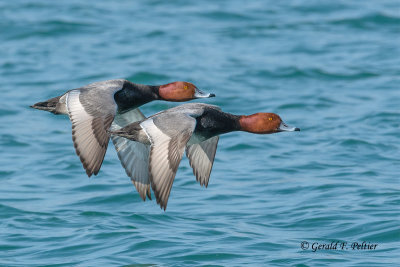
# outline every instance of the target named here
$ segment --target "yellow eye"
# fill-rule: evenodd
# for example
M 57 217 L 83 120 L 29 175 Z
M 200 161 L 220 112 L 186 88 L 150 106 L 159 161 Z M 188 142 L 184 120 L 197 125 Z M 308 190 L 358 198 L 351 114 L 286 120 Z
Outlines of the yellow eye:
M 186 85 L 184 85 L 184 89 L 187 90 L 188 88 L 188 86 Z
M 270 116 L 269 118 L 270 122 L 272 119 Z

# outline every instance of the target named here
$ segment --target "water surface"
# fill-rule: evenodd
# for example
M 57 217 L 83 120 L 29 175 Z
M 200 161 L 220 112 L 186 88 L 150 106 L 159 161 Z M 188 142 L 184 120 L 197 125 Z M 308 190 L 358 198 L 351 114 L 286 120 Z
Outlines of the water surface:
M 0 1 L 0 123 L 0 266 L 117 266 L 135 264 L 168 266 L 201 265 L 242 266 L 246 264 L 284 266 L 390 266 L 397 262 L 400 251 L 399 209 L 400 201 L 399 171 L 400 155 L 400 70 L 400 9 L 398 1 L 289 1 L 253 1 L 244 5 L 242 1 L 206 1 L 198 2 L 176 1 Z M 71 125 L 68 118 L 30 109 L 29 105 L 91 82 L 123 77 L 137 83 L 160 84 L 178 80 L 190 81 L 206 91 L 214 92 L 218 98 L 203 100 L 235 114 L 249 114 L 257 112 L 276 112 L 289 124 L 302 128 L 301 132 L 270 135 L 254 135 L 238 132 L 222 135 L 208 189 L 202 188 L 196 182 L 186 158 L 182 162 L 174 183 L 166 212 L 160 210 L 155 201 L 142 201 L 121 166 L 111 143 L 99 176 L 88 179 L 74 150 L 71 138 Z M 329 244 L 337 241 L 350 243 L 347 249 L 311 251 L 312 243 Z M 143 107 L 143 112 L 148 115 L 178 104 L 155 101 Z M 352 250 L 351 243 L 363 241 L 379 245 L 373 250 Z M 310 242 L 307 251 L 300 248 L 303 241 Z

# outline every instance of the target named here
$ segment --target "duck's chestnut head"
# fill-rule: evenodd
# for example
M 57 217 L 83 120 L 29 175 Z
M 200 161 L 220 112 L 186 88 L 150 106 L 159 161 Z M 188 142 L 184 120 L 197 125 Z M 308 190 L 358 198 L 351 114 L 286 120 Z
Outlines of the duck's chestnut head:
M 270 134 L 285 131 L 300 131 L 300 129 L 295 127 L 290 127 L 281 120 L 280 116 L 274 113 L 258 113 L 247 116 L 241 116 L 239 119 L 240 126 L 242 131 L 245 131 L 258 134 Z
M 204 98 L 215 97 L 215 94 L 205 93 L 198 89 L 194 84 L 187 82 L 177 81 L 179 82 L 174 82 L 167 84 L 159 86 L 159 95 L 162 100 L 181 102 L 199 98 Z

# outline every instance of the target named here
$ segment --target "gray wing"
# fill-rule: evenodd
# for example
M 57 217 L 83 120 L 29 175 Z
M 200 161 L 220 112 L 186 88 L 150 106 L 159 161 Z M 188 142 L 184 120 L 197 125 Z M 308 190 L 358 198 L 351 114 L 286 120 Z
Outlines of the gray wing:
M 149 167 L 151 185 L 158 204 L 165 210 L 167 205 L 168 200 L 177 169 L 182 158 L 185 147 L 195 128 L 196 124 L 196 120 L 190 116 L 180 113 L 164 113 L 143 122 L 140 125 L 149 137 L 151 144 Z
M 67 93 L 66 102 L 69 117 L 72 123 L 72 134 L 75 150 L 81 161 L 86 172 L 89 177 L 93 174 L 97 175 L 103 162 L 109 141 L 109 135 L 107 131 L 114 119 L 116 113 L 117 107 L 113 97 L 115 92 L 121 89 L 121 84 L 115 83 L 108 84 L 106 88 L 99 83 L 90 85 L 93 87 L 99 86 L 99 88 L 84 87 L 79 89 L 72 90 Z
M 131 179 L 132 183 L 134 184 L 142 199 L 146 201 L 146 196 L 151 199 L 150 185 L 149 172 L 148 173 L 149 165 L 149 160 L 150 146 L 121 137 L 113 134 L 111 137 L 121 163 L 127 174 Z M 131 123 L 145 119 L 145 117 L 139 109 L 135 109 L 122 114 L 117 114 L 111 127 L 114 130 L 120 129 Z
M 197 180 L 201 186 L 205 185 L 206 188 L 208 185 L 209 179 L 213 164 L 216 152 L 219 136 L 215 136 L 200 143 L 187 146 L 186 150 L 186 154 L 189 159 L 190 165 L 193 169 L 193 173 L 195 174 Z

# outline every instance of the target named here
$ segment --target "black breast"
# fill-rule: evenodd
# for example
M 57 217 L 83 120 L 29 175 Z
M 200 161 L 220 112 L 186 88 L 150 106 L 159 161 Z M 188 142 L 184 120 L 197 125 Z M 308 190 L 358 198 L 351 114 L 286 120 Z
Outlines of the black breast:
M 135 84 L 128 81 L 127 80 L 124 84 L 122 89 L 115 93 L 114 98 L 118 107 L 119 112 L 123 112 L 131 109 L 136 108 L 151 101 L 155 99 L 154 90 L 155 86 L 151 86 Z
M 240 127 L 239 122 L 239 116 L 238 116 L 223 112 L 219 110 L 210 108 L 211 109 L 206 109 L 202 116 L 198 117 L 196 126 L 195 130 L 196 134 L 202 135 L 207 138 L 210 138 L 214 136 L 229 132 L 239 130 Z

